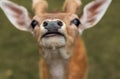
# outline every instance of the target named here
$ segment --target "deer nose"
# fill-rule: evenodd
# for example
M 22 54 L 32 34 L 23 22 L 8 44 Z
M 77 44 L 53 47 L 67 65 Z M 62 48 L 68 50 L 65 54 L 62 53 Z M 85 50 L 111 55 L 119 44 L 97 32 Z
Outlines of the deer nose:
M 43 23 L 43 27 L 49 31 L 55 32 L 53 31 L 58 31 L 58 29 L 59 29 L 63 26 L 63 22 L 58 20 L 56 21 L 44 21 Z

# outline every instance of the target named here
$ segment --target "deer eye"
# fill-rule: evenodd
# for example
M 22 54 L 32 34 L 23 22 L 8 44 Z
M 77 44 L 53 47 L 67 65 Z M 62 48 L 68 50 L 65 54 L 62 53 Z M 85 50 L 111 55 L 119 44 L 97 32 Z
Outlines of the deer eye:
M 78 27 L 81 23 L 79 19 L 76 18 L 72 20 L 72 21 L 70 22 L 74 24 Z
M 36 26 L 37 24 L 38 26 L 38 21 L 34 20 L 31 22 L 32 29 L 33 27 L 33 30 Z

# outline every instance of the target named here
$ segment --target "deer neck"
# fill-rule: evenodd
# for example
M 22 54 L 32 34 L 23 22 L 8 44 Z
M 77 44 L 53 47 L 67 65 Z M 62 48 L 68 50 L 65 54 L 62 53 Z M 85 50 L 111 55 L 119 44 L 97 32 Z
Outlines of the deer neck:
M 64 47 L 63 48 L 53 49 L 46 49 L 42 50 L 44 51 L 44 56 L 48 69 L 49 75 L 49 79 L 66 79 L 68 74 L 68 66 L 69 60 L 71 56 L 69 53 L 68 55 L 68 53 Z

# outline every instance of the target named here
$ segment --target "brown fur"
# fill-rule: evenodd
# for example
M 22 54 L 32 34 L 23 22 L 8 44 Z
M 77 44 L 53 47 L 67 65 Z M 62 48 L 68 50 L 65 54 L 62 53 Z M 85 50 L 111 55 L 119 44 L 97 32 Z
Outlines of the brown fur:
M 81 39 L 78 37 L 75 42 L 73 55 L 70 62 L 69 67 L 69 72 L 68 79 L 86 79 L 87 69 L 87 61 L 85 48 L 83 43 L 82 39 Z
M 74 47 L 73 56 L 72 56 L 68 65 L 68 72 L 67 75 L 68 73 L 68 78 L 66 79 L 86 79 L 87 69 L 87 60 L 85 48 L 82 40 L 80 37 L 78 37 L 75 42 Z M 48 68 L 44 59 L 42 59 L 41 64 L 41 68 L 42 72 L 41 70 L 42 74 L 41 72 L 42 76 L 42 79 L 49 79 Z
M 66 76 L 67 74 L 66 78 L 67 77 L 66 79 L 85 79 L 86 77 L 87 69 L 87 65 L 86 54 L 83 42 L 79 37 L 79 34 L 77 29 L 75 25 L 71 25 L 71 20 L 75 19 L 73 18 L 78 18 L 78 16 L 73 13 L 76 13 L 78 8 L 79 8 L 81 3 L 76 3 L 79 1 L 71 0 L 66 0 L 65 5 L 64 3 L 64 8 L 65 12 L 59 12 L 51 13 L 47 13 L 41 14 L 42 10 L 41 12 L 41 9 L 44 9 L 40 7 L 42 6 L 47 7 L 43 4 L 41 4 L 37 6 L 37 5 L 33 7 L 35 10 L 37 15 L 33 18 L 36 19 L 40 24 L 44 21 L 42 20 L 51 19 L 59 19 L 66 23 L 66 29 L 64 31 L 66 38 L 67 38 L 66 49 L 68 53 L 72 53 L 73 54 L 69 60 L 70 60 L 67 65 Z M 44 79 L 50 79 L 50 76 L 48 67 L 47 63 L 43 57 L 40 62 L 40 68 L 41 78 Z M 38 44 L 40 42 L 41 34 L 42 36 L 41 31 L 42 30 L 38 27 L 36 27 L 34 31 L 35 32 L 35 36 L 37 40 Z M 39 45 L 41 51 L 43 48 L 43 47 Z M 71 7 L 67 7 L 70 5 Z M 39 9 L 40 11 L 36 11 Z M 71 9 L 72 6 L 73 9 Z
M 80 7 L 81 3 L 79 0 L 65 0 L 65 2 L 63 8 L 65 12 L 74 13 L 76 13 Z
M 45 12 L 48 6 L 48 5 L 46 1 L 47 0 L 33 0 L 33 9 L 34 9 L 36 14 L 40 14 Z
M 39 23 L 42 23 L 43 20 L 48 19 L 56 19 L 54 18 L 60 19 L 65 22 L 67 26 L 66 25 L 65 33 L 68 40 L 67 42 L 66 49 L 68 52 L 72 52 L 73 55 L 72 56 L 70 59 L 69 63 L 68 61 L 67 79 L 85 79 L 87 71 L 87 63 L 86 54 L 84 46 L 83 41 L 80 39 L 79 34 L 76 28 L 71 28 L 73 27 L 71 26 L 76 27 L 76 26 L 70 24 L 70 21 L 76 17 L 78 16 L 76 16 L 70 17 L 73 15 L 70 13 L 45 13 L 45 14 L 40 16 L 40 15 L 33 18 L 39 21 Z M 41 69 L 40 67 L 41 73 L 40 71 L 42 79 L 47 79 L 51 78 L 49 76 L 49 70 L 45 60 L 44 59 L 43 57 L 40 62 L 40 65 Z M 41 37 L 40 28 L 38 27 L 36 27 L 34 31 L 35 31 L 35 35 L 37 36 L 35 36 L 38 42 L 41 40 L 39 38 Z M 42 46 L 40 46 L 40 50 L 42 50 Z M 68 18 L 72 17 L 71 18 L 71 19 Z

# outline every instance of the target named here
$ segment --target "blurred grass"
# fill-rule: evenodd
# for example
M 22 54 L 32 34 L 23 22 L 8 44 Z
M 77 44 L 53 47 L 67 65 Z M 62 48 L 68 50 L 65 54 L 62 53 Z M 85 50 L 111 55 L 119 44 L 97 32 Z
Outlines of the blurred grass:
M 85 31 L 84 32 L 83 36 L 82 36 L 85 41 L 86 47 L 88 52 L 87 52 L 89 64 L 89 70 L 88 79 L 120 79 L 120 34 L 120 0 L 113 0 L 113 1 L 109 9 L 104 17 L 100 22 L 100 23 L 96 25 L 96 27 L 89 29 Z M 39 55 L 37 46 L 35 41 L 32 36 L 28 33 L 26 32 L 22 32 L 13 27 L 7 19 L 1 9 L 0 12 L 0 79 L 38 79 L 39 77 L 39 71 L 38 67 Z M 49 10 L 54 10 L 61 9 L 61 6 L 64 0 L 48 0 L 49 4 Z M 32 15 L 33 15 L 33 12 L 31 8 L 32 0 L 10 0 L 15 2 L 18 4 L 25 6 Z M 84 5 L 90 1 L 93 1 L 91 0 L 83 0 L 83 5 Z

